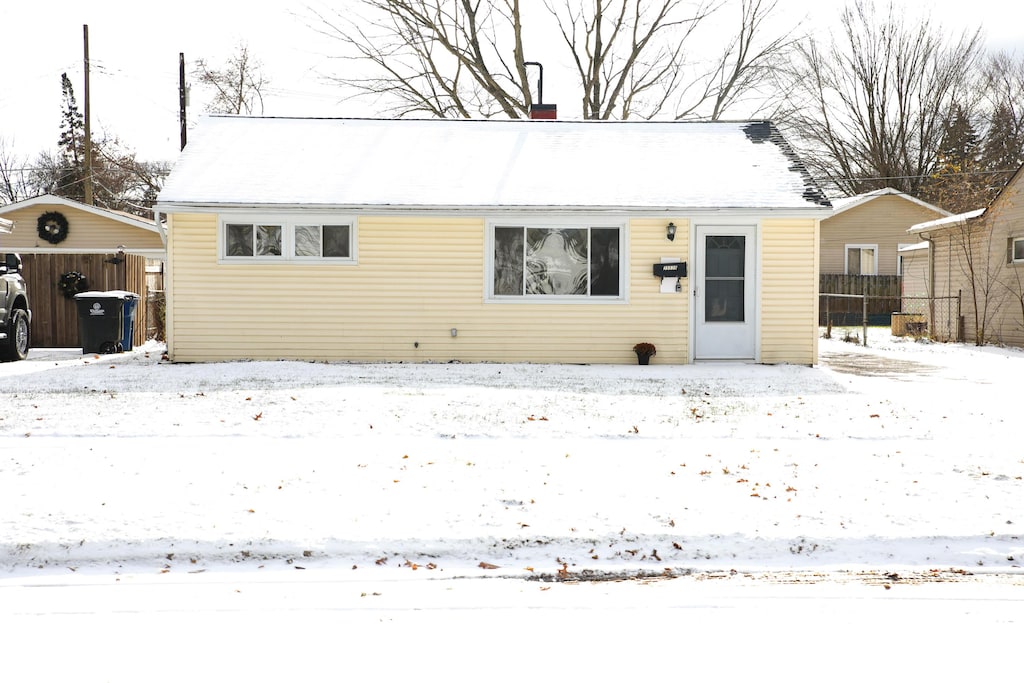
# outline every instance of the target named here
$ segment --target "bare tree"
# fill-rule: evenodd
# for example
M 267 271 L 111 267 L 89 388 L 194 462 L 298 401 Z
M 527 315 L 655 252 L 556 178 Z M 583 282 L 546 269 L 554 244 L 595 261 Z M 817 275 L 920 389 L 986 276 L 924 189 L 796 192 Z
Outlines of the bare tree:
M 1024 95 L 1024 56 L 1011 55 L 1005 52 L 999 52 L 989 56 L 984 65 L 981 86 L 986 108 L 989 112 L 988 125 L 984 132 L 985 140 L 984 161 L 991 172 L 1003 172 L 1003 180 L 1007 181 L 1024 161 Z
M 1024 131 L 1024 59 L 1024 55 L 1018 55 L 1001 51 L 990 55 L 984 64 L 982 74 L 982 87 L 989 109 L 993 110 L 1004 104 L 1008 107 L 1017 132 Z
M 690 12 L 683 12 L 690 6 L 682 0 L 660 0 L 654 4 L 640 0 L 562 0 L 559 7 L 546 0 L 547 8 L 555 18 L 565 43 L 571 53 L 582 89 L 583 117 L 589 119 L 629 118 L 632 113 L 647 118 L 660 112 L 668 101 L 678 90 L 684 74 L 683 59 L 686 42 L 700 24 L 717 6 L 703 0 Z
M 700 25 L 725 4 L 722 0 L 545 0 L 546 13 L 525 15 L 539 27 L 546 18 L 566 47 L 580 86 L 583 118 L 650 118 L 663 113 L 678 119 L 701 115 L 717 119 L 755 86 L 771 58 L 788 43 L 782 38 L 759 42 L 764 22 L 776 5 L 776 0 L 740 0 L 740 28 L 711 65 L 705 60 L 689 60 L 685 50 Z M 386 110 L 398 116 L 418 114 L 440 117 L 503 116 L 516 119 L 527 115 L 533 100 L 524 45 L 528 32 L 521 0 L 357 0 L 362 12 L 327 16 L 314 12 L 317 30 L 341 41 L 344 59 L 356 74 L 338 76 L 333 79 L 359 96 L 373 97 Z
M 361 96 L 368 95 L 383 101 L 384 108 L 397 116 L 420 114 L 443 118 L 503 115 L 513 119 L 527 115 L 532 101 L 522 43 L 523 25 L 519 0 L 359 0 L 360 11 L 327 15 L 314 11 L 319 31 L 340 41 L 344 52 L 340 57 L 359 74 L 370 68 L 367 75 L 341 75 L 331 79 Z
M 757 98 L 757 110 L 777 107 L 778 95 L 774 90 L 764 91 L 774 80 L 774 75 L 799 38 L 795 33 L 796 27 L 776 33 L 768 32 L 766 25 L 776 11 L 778 0 L 742 0 L 739 27 L 733 37 L 725 42 L 719 58 L 712 66 L 709 77 L 702 79 L 707 85 L 702 98 L 696 98 L 689 107 L 677 107 L 676 119 L 682 118 L 709 100 L 712 104 L 709 119 L 718 121 L 726 112 L 748 98 Z
M 4 204 L 16 202 L 31 196 L 31 192 L 26 175 L 27 160 L 13 152 L 6 138 L 0 136 L 0 204 Z
M 787 129 L 813 174 L 837 191 L 851 195 L 888 185 L 915 195 L 935 167 L 938 147 L 955 102 L 969 102 L 969 77 L 978 61 L 981 49 L 980 32 L 965 32 L 951 38 L 929 20 L 904 18 L 903 11 L 891 4 L 881 17 L 870 0 L 855 0 L 842 12 L 840 36 L 823 45 L 812 39 L 802 44 L 782 88 L 787 94 Z
M 198 59 L 192 73 L 200 84 L 213 91 L 213 98 L 206 108 L 208 112 L 231 114 L 263 114 L 263 90 L 269 84 L 262 71 L 262 64 L 250 54 L 247 44 L 240 42 L 236 51 L 221 68 L 216 68 L 204 59 Z
M 122 143 L 117 137 L 105 134 L 92 142 L 95 155 L 93 169 L 94 199 L 97 206 L 151 218 L 151 208 L 162 185 L 170 171 L 170 164 L 166 162 L 149 162 L 137 160 L 135 152 Z M 32 163 L 26 184 L 29 196 L 49 193 L 81 201 L 82 195 L 80 172 L 70 165 L 64 153 L 45 151 L 38 154 Z

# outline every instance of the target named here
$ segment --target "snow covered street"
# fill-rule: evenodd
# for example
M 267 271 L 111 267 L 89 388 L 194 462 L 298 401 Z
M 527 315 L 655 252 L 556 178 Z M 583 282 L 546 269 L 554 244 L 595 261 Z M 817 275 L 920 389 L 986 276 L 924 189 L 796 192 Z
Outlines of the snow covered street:
M 72 680 L 84 683 L 103 682 L 340 680 L 344 679 L 484 681 L 495 683 L 584 678 L 595 680 L 782 680 L 794 682 L 952 681 L 991 676 L 1012 679 L 1020 667 L 1015 655 L 1024 632 L 1022 590 L 977 583 L 895 585 L 891 589 L 865 584 L 781 584 L 725 578 L 568 583 L 485 579 L 417 580 L 413 574 L 363 573 L 345 570 L 241 570 L 191 574 L 154 574 L 93 577 L 66 572 L 17 584 L 0 580 L 0 640 L 5 648 L 4 674 L 12 680 Z

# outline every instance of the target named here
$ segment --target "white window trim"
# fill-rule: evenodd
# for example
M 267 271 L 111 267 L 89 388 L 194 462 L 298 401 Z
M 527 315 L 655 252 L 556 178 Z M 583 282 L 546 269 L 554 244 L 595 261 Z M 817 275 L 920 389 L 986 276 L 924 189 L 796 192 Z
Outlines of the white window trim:
M 1018 243 L 1024 243 L 1024 237 L 1011 237 L 1011 257 L 1016 253 L 1016 248 Z M 1011 263 L 1015 264 L 1019 264 L 1024 263 L 1024 258 L 1019 259 L 1017 258 L 1011 258 L 1011 262 Z
M 904 256 L 901 252 L 904 248 L 914 246 L 918 243 L 898 243 L 897 248 L 897 267 L 896 276 L 903 276 L 903 268 Z M 877 267 L 876 270 L 877 273 Z
M 545 219 L 534 216 L 527 218 L 511 216 L 487 219 L 484 260 L 484 302 L 489 304 L 530 305 L 620 305 L 629 303 L 629 223 L 627 219 L 596 216 L 560 217 Z M 553 228 L 613 228 L 619 230 L 620 241 L 619 296 L 613 297 L 568 295 L 532 296 L 518 295 L 494 296 L 494 236 L 496 227 Z
M 852 249 L 873 249 L 874 257 L 874 274 L 878 275 L 878 264 L 879 252 L 877 244 L 862 244 L 852 243 L 844 245 L 844 273 L 849 273 L 849 251 Z
M 358 229 L 356 216 L 347 215 L 304 213 L 276 214 L 271 211 L 264 214 L 240 213 L 224 213 L 218 215 L 218 264 L 269 264 L 336 265 L 355 265 L 357 261 Z M 312 257 L 295 255 L 295 227 L 299 225 L 348 225 L 350 229 L 350 257 Z M 282 226 L 282 255 L 253 256 L 247 257 L 227 256 L 227 224 L 278 225 Z

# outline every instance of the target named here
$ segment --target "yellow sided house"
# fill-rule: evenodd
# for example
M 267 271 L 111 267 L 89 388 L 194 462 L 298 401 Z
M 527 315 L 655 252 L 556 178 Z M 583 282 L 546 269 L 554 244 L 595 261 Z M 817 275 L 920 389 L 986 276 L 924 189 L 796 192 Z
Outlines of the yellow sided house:
M 472 362 L 636 363 L 633 346 L 644 341 L 657 346 L 656 363 L 685 363 L 710 360 L 813 364 L 817 361 L 817 288 L 820 220 L 831 214 L 830 204 L 776 128 L 767 121 L 692 123 L 531 120 L 364 120 L 211 116 L 200 120 L 162 190 L 156 207 L 168 225 L 167 332 L 169 356 L 179 362 L 249 359 Z

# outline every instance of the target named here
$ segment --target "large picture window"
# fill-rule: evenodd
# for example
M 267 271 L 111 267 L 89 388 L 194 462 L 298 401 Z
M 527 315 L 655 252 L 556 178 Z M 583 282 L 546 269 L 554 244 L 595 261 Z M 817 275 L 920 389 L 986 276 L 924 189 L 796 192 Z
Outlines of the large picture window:
M 334 218 L 322 222 L 308 217 L 273 221 L 226 217 L 222 223 L 222 235 L 223 255 L 225 261 L 241 260 L 252 261 L 275 260 L 282 261 L 295 260 L 310 261 L 341 262 L 354 260 L 354 221 Z
M 494 226 L 493 231 L 493 271 L 492 292 L 495 298 L 514 297 L 600 297 L 617 298 L 621 296 L 621 229 L 617 227 L 555 227 L 533 226 Z

